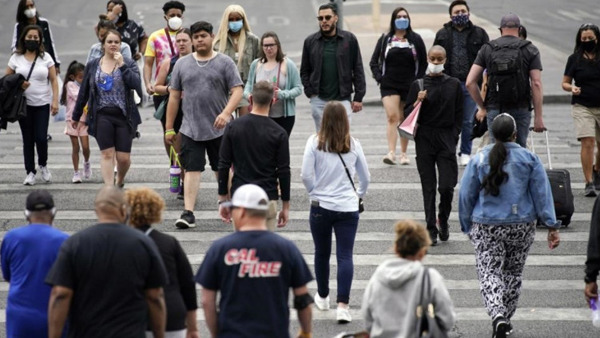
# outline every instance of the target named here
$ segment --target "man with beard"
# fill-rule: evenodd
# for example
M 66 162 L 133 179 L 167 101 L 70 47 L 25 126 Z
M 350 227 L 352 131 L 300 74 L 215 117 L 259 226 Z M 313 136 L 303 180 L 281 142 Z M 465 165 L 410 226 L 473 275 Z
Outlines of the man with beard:
M 362 100 L 366 92 L 366 84 L 360 49 L 356 38 L 354 34 L 337 28 L 338 18 L 336 5 L 329 3 L 320 6 L 317 17 L 320 27 L 320 31 L 307 37 L 304 42 L 300 74 L 306 96 L 310 98 L 311 110 L 316 130 L 319 131 L 324 107 L 328 101 L 335 100 L 342 102 L 350 120 L 350 112 L 356 113 L 362 110 Z M 354 90 L 354 98 L 351 97 Z

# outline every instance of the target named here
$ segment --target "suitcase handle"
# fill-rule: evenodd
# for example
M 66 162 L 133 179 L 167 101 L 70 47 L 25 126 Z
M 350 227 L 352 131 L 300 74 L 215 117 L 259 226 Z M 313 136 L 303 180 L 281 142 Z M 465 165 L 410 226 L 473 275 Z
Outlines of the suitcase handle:
M 552 170 L 551 157 L 549 146 L 549 140 L 548 131 L 546 128 L 543 132 L 545 135 L 546 142 L 546 146 L 548 162 L 548 166 L 550 170 Z M 532 127 L 529 128 L 532 140 L 531 144 L 532 152 L 536 153 L 535 152 L 535 148 L 533 138 L 534 138 L 533 134 L 535 134 Z

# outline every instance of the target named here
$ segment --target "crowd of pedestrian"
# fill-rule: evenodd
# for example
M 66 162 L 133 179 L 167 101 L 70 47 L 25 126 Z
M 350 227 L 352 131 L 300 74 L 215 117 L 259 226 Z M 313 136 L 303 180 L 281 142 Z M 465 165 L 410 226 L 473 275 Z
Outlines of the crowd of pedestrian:
M 312 337 L 312 303 L 321 312 L 330 309 L 330 261 L 333 233 L 336 241 L 337 275 L 336 322 L 352 322 L 349 306 L 354 272 L 353 259 L 354 239 L 371 177 L 361 143 L 350 135 L 352 114 L 361 111 L 366 85 L 360 46 L 354 33 L 341 29 L 336 4 L 321 4 L 317 14 L 319 29 L 304 40 L 300 68 L 285 55 L 277 32 L 267 31 L 259 38 L 251 29 L 245 9 L 238 5 L 226 6 L 216 32 L 207 20 L 185 25 L 185 3 L 173 0 L 162 5 L 166 26 L 147 36 L 143 27 L 130 18 L 123 0 L 109 0 L 94 28 L 99 41 L 91 46 L 85 65 L 75 61 L 69 63 L 59 96 L 59 62 L 48 21 L 39 15 L 32 0 L 19 1 L 7 76 L 20 75 L 27 114 L 20 120 L 27 185 L 36 185 L 35 150 L 42 180 L 53 180 L 48 167 L 48 121 L 62 103 L 67 107 L 65 132 L 72 144 L 73 184 L 92 178 L 89 134 L 97 140 L 103 184 L 94 202 L 98 224 L 69 237 L 52 226 L 57 209 L 48 191 L 34 191 L 27 197 L 25 213 L 29 225 L 9 232 L 1 243 L 2 276 L 11 284 L 6 308 L 8 336 L 91 337 L 198 337 L 196 282 L 202 286 L 201 296 L 206 324 L 212 337 L 289 336 L 289 292 L 300 323 L 299 337 Z M 492 322 L 493 338 L 511 334 L 522 281 L 522 273 L 538 223 L 547 228 L 550 250 L 560 243 L 551 187 L 540 159 L 525 148 L 533 114 L 533 132 L 544 132 L 540 52 L 526 37 L 518 15 L 511 13 L 500 18 L 500 38 L 491 41 L 484 29 L 471 23 L 469 6 L 465 0 L 454 0 L 448 7 L 450 19 L 437 33 L 429 51 L 415 31 L 407 8 L 397 7 L 391 14 L 389 30 L 378 39 L 369 66 L 378 85 L 387 120 L 387 151 L 383 163 L 409 165 L 408 139 L 398 136 L 396 127 L 413 113 L 419 127 L 413 136 L 423 198 L 425 226 L 409 220 L 396 223 L 394 247 L 397 257 L 382 263 L 370 279 L 361 305 L 370 337 L 420 337 L 421 314 L 416 310 L 424 304 L 435 309 L 436 329 L 445 333 L 453 327 L 457 317 L 440 273 L 421 264 L 429 247 L 449 240 L 451 204 L 458 179 L 458 165 L 465 167 L 459 191 L 459 225 L 473 244 L 482 299 Z M 132 144 L 142 120 L 137 107 L 144 95 L 150 94 L 164 133 L 164 145 L 171 165 L 181 164 L 179 195 L 184 209 L 174 226 L 183 229 L 196 227 L 195 208 L 202 174 L 208 162 L 218 182 L 218 214 L 224 222 L 233 224 L 233 233 L 213 242 L 195 276 L 181 243 L 151 226 L 161 221 L 165 203 L 158 193 L 146 188 L 124 190 Z M 595 196 L 600 186 L 599 154 L 594 157 L 594 147 L 600 148 L 600 105 L 597 94 L 600 72 L 599 28 L 587 23 L 578 30 L 573 54 L 568 59 L 561 88 L 571 92 L 577 139 L 581 142 L 581 162 L 586 181 L 585 196 Z M 306 142 L 300 174 L 310 200 L 309 226 L 314 244 L 314 271 L 318 291 L 311 297 L 307 285 L 314 277 L 295 244 L 274 233 L 289 221 L 291 180 L 289 139 L 295 123 L 296 98 L 303 93 L 308 97 L 316 132 Z M 591 229 L 585 282 L 587 298 L 597 297 L 599 229 Z M 488 124 L 490 144 L 472 156 L 472 130 L 474 121 Z M 436 212 L 436 189 L 441 198 Z M 596 204 L 592 224 L 600 212 Z M 399 137 L 400 156 L 395 156 Z M 80 149 L 84 168 L 80 170 Z

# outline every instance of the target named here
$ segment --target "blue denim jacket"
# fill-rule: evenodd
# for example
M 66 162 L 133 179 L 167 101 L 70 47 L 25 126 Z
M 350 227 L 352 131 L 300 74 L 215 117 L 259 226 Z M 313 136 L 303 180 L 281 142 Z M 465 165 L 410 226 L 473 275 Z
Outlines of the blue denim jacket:
M 532 222 L 539 218 L 543 224 L 549 227 L 560 227 L 556 219 L 553 199 L 550 185 L 542 163 L 536 155 L 512 141 L 505 143 L 507 150 L 507 157 L 502 169 L 508 174 L 508 178 L 500 187 L 500 192 L 498 196 L 487 195 L 482 188 L 481 183 L 490 170 L 488 157 L 493 145 L 487 146 L 469 162 L 462 177 L 459 194 L 459 217 L 462 231 L 467 234 L 470 230 L 473 222 L 491 225 L 511 224 Z

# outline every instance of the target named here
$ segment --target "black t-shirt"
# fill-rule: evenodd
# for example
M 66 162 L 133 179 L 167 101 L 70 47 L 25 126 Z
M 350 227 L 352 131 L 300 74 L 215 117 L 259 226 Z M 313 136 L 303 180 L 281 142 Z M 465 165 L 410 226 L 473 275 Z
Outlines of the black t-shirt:
M 312 275 L 298 248 L 290 241 L 276 234 L 266 231 L 243 231 L 234 233 L 214 242 L 208 251 L 196 277 L 196 281 L 207 289 L 220 291 L 221 297 L 219 302 L 218 325 L 218 337 L 289 337 L 289 312 L 288 301 L 290 289 L 303 286 L 312 280 Z
M 531 43 L 521 49 L 522 53 L 523 68 L 523 72 L 528 75 L 531 70 L 542 70 L 542 65 L 539 50 Z M 484 44 L 479 51 L 475 60 L 474 64 L 478 65 L 486 69 L 490 68 L 492 62 L 491 58 L 492 48 L 491 44 Z M 494 91 L 488 90 L 486 95 L 485 102 L 487 109 L 498 109 L 498 104 L 497 99 L 495 96 Z M 521 39 L 514 36 L 502 36 L 495 40 L 500 45 L 510 44 Z M 519 107 L 529 107 L 530 103 L 528 101 L 519 103 Z
M 572 95 L 571 104 L 579 104 L 588 107 L 600 107 L 600 61 L 589 60 L 579 56 L 578 54 L 572 54 L 568 59 L 565 69 L 564 75 L 571 77 L 574 81 L 574 85 L 581 88 L 581 92 L 580 95 Z
M 133 57 L 138 52 L 138 48 L 139 40 L 147 36 L 142 26 L 138 24 L 132 20 L 127 20 L 123 26 L 117 26 L 117 30 L 121 33 L 122 38 L 122 42 L 127 43 L 130 47 L 132 55 Z M 146 51 L 140 51 L 142 54 Z
M 231 196 L 240 185 L 252 183 L 263 188 L 271 200 L 279 200 L 277 181 L 279 180 L 282 201 L 290 201 L 290 166 L 289 143 L 286 131 L 269 117 L 252 114 L 248 114 L 227 124 L 220 146 L 219 173 L 219 195 L 227 194 L 229 170 L 233 163 L 235 169 L 232 183 Z
M 144 338 L 148 320 L 147 304 L 145 298 L 145 290 L 165 286 L 167 278 L 163 264 L 156 247 L 152 240 L 139 231 L 121 224 L 102 223 L 76 233 L 66 240 L 61 247 L 58 257 L 46 278 L 46 283 L 73 289 L 73 297 L 70 309 L 68 337 L 104 338 L 109 337 L 129 337 Z
M 415 79 L 416 63 L 415 64 L 416 51 L 413 46 L 407 42 L 403 43 L 398 41 L 391 41 L 389 46 L 393 46 L 387 53 L 385 61 L 385 72 L 381 81 L 381 88 L 394 88 L 406 92 L 408 92 L 410 85 Z

